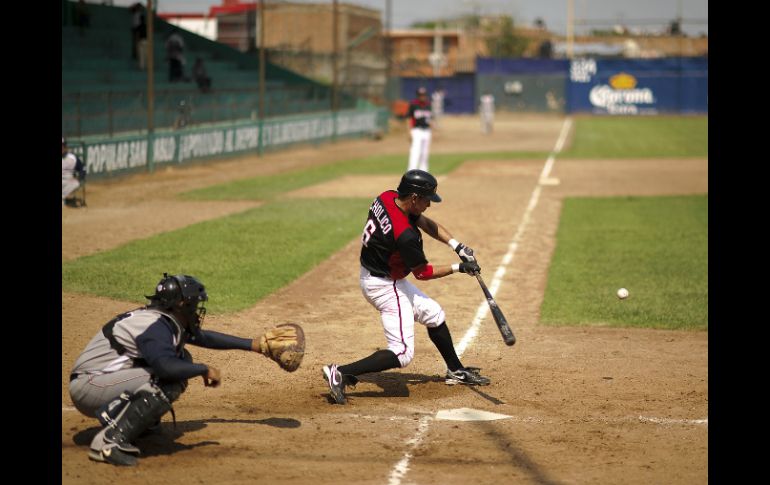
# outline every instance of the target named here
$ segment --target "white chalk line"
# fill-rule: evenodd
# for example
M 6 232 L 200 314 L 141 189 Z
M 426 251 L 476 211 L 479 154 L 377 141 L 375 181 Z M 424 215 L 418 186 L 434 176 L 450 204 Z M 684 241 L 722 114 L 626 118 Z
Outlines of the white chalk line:
M 533 416 L 524 416 L 510 415 L 506 420 L 511 422 L 524 423 L 551 424 L 590 423 L 600 422 L 610 424 L 626 423 L 651 424 L 666 426 L 671 425 L 696 426 L 708 426 L 708 418 L 698 419 L 672 418 L 666 418 L 646 416 L 641 415 L 612 418 L 600 417 L 582 417 L 562 419 L 555 419 Z M 349 413 L 343 415 L 351 418 L 372 421 L 414 421 L 418 419 L 413 416 L 395 415 L 391 416 L 385 415 L 365 415 Z M 437 412 L 432 411 L 421 413 L 420 424 L 425 420 L 430 420 L 435 419 Z M 413 438 L 406 443 L 412 443 Z M 341 416 L 336 414 L 333 416 Z
M 409 461 L 411 460 L 414 451 L 421 441 L 427 431 L 429 424 L 434 418 L 431 416 L 424 416 L 420 421 L 417 432 L 406 444 L 408 448 L 401 460 L 395 465 L 390 474 L 388 484 L 391 485 L 399 485 L 409 468 Z
M 506 272 L 506 268 L 512 261 L 520 241 L 529 222 L 531 214 L 538 203 L 542 185 L 538 183 L 532 193 L 522 218 L 505 255 L 496 270 L 489 286 L 490 293 L 494 297 Z M 456 352 L 459 358 L 476 337 L 482 321 L 489 310 L 488 304 L 485 298 L 480 304 L 470 326 L 460 341 L 455 347 Z M 539 179 L 540 181 L 548 177 L 555 162 L 555 157 L 562 149 L 571 125 L 571 118 L 567 117 L 564 122 L 555 146 L 545 163 Z M 400 485 L 401 478 L 407 473 L 413 447 L 412 445 L 390 473 L 389 485 Z M 408 441 L 407 445 L 417 438 L 421 438 L 427 430 L 430 421 L 422 422 L 415 437 Z

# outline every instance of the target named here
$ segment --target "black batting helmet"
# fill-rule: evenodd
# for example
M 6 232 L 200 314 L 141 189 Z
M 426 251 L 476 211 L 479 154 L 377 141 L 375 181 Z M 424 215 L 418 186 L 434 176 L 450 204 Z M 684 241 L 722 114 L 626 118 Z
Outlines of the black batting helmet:
M 436 193 L 437 185 L 437 181 L 435 177 L 429 173 L 425 171 L 417 169 L 407 171 L 403 176 L 397 190 L 399 196 L 402 196 L 414 193 L 420 196 L 427 197 L 434 202 L 442 202 L 441 197 Z
M 204 285 L 193 276 L 185 275 L 169 275 L 164 272 L 163 277 L 156 286 L 155 295 L 145 297 L 150 300 L 149 306 L 170 310 L 175 310 L 184 316 L 189 327 L 199 327 L 207 309 L 202 305 L 208 298 Z

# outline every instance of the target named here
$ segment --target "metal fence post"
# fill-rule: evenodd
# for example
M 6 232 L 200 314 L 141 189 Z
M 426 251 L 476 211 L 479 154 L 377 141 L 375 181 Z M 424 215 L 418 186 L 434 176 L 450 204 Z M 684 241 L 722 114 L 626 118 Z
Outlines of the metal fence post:
M 108 131 L 111 138 L 114 132 L 113 127 L 113 122 L 112 99 L 111 91 L 107 91 L 107 99 L 108 121 Z
M 77 129 L 77 135 L 78 137 L 82 137 L 81 121 L 81 103 L 80 105 L 81 99 L 81 93 L 78 91 L 76 95 L 76 105 L 77 109 L 76 114 L 77 125 L 76 123 Z

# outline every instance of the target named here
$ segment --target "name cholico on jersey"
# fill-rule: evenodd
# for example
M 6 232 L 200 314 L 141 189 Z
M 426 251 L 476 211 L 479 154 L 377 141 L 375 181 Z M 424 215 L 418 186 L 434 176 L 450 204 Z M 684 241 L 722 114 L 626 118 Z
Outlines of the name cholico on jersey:
M 423 250 L 421 233 L 415 224 L 419 216 L 407 215 L 396 206 L 395 200 L 398 196 L 396 191 L 390 190 L 383 193 L 374 200 L 369 209 L 368 218 L 363 230 L 360 262 L 372 275 L 380 277 L 388 277 L 394 280 L 404 278 L 411 272 L 410 268 L 416 268 L 427 263 Z

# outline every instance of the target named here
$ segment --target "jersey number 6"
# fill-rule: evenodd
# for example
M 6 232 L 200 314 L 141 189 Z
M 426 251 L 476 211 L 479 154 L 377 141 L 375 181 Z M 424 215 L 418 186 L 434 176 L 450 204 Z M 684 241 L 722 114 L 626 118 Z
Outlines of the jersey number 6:
M 370 219 L 368 219 L 363 231 L 362 238 L 362 243 L 364 247 L 368 246 L 368 243 L 372 235 L 377 228 L 374 222 Z

